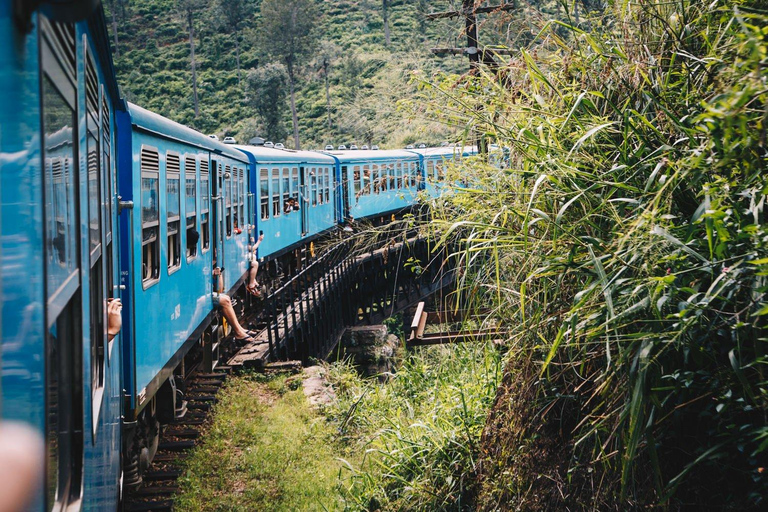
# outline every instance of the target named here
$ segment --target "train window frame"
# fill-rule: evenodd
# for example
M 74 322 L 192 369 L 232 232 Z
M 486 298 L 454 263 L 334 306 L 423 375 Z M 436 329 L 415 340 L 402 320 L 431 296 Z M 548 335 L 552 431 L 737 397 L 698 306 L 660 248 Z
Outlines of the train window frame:
M 66 508 L 81 501 L 83 488 L 84 446 L 83 333 L 84 321 L 82 305 L 83 265 L 81 222 L 84 218 L 81 206 L 81 199 L 80 132 L 77 75 L 77 42 L 75 24 L 53 23 L 40 14 L 38 37 L 40 61 L 41 157 L 42 171 L 40 176 L 44 200 L 42 213 L 45 222 L 54 205 L 54 197 L 45 198 L 46 191 L 55 194 L 55 162 L 61 164 L 60 183 L 64 185 L 66 216 L 70 217 L 64 226 L 66 235 L 64 239 L 65 267 L 60 283 L 50 283 L 52 270 L 49 266 L 53 259 L 62 259 L 57 240 L 60 231 L 55 227 L 56 237 L 49 238 L 47 231 L 43 238 L 44 258 L 44 316 L 46 320 L 45 353 L 45 433 L 49 449 L 46 457 L 49 471 L 56 478 L 46 478 L 45 501 L 46 510 Z M 72 124 L 47 132 L 49 110 L 47 102 L 49 98 L 59 102 L 59 107 L 68 110 L 60 120 L 51 115 L 52 122 L 65 121 Z M 63 157 L 54 159 L 48 154 L 63 144 L 53 136 L 62 133 L 72 152 Z M 51 382 L 59 382 L 62 375 L 70 381 L 51 390 Z M 74 341 L 57 343 L 52 335 L 54 331 L 60 338 Z M 54 216 L 52 225 L 56 226 L 58 212 L 53 210 Z M 67 237 L 75 241 L 71 246 L 67 244 Z M 60 425 L 67 420 L 71 421 L 62 429 Z M 57 145 L 48 148 L 48 140 Z M 53 351 L 59 347 L 61 351 L 53 356 Z M 52 407 L 54 394 L 57 408 Z M 50 169 L 51 188 L 48 183 Z M 66 266 L 69 261 L 75 266 Z
M 259 194 L 260 216 L 260 220 L 267 221 L 270 219 L 270 208 L 271 206 L 269 184 L 270 186 L 270 180 L 269 178 L 270 168 L 263 167 L 258 169 L 259 173 Z
M 292 169 L 287 167 L 283 167 L 282 172 L 281 179 L 283 188 L 281 198 L 283 211 L 287 214 L 291 212 L 287 208 L 291 194 L 291 183 Z
M 291 191 L 292 197 L 299 205 L 300 178 L 299 173 L 300 172 L 298 167 L 292 167 L 291 170 Z
M 354 166 L 350 166 L 351 178 L 353 182 L 353 188 L 354 198 L 357 199 L 361 196 L 361 181 L 362 177 L 361 166 L 356 165 Z
M 312 167 L 309 174 L 310 178 L 310 184 L 309 191 L 310 203 L 311 207 L 316 207 L 318 204 L 317 189 L 318 185 L 317 178 L 317 167 Z
M 331 202 L 330 198 L 331 178 L 331 168 L 326 166 L 325 171 L 325 200 L 326 204 Z
M 182 211 L 181 206 L 182 202 L 181 185 L 181 154 L 175 151 L 166 151 L 165 160 L 165 198 L 166 202 L 165 206 L 166 218 L 166 254 L 167 274 L 171 275 L 179 270 L 182 264 L 181 249 L 181 223 Z M 176 191 L 177 201 L 172 201 L 171 182 L 176 181 Z M 171 205 L 177 208 L 175 215 L 171 215 Z
M 141 224 L 142 256 L 142 287 L 145 291 L 160 282 L 160 209 L 159 205 L 160 191 L 160 154 L 157 147 L 142 144 L 140 152 Z M 155 207 L 157 215 L 157 220 L 145 220 L 144 189 L 144 179 L 155 179 Z M 156 168 L 145 168 L 145 156 L 155 156 L 157 160 Z M 147 268 L 148 251 L 150 250 L 154 259 L 150 261 L 151 265 Z M 146 246 L 150 246 L 147 250 Z
M 219 191 L 223 198 L 222 202 L 224 210 L 225 226 L 225 238 L 228 240 L 232 238 L 233 232 L 233 203 L 232 199 L 233 183 L 232 169 L 230 165 L 224 165 L 223 184 L 223 190 Z
M 281 172 L 280 167 L 272 167 L 270 174 L 270 185 L 271 189 L 270 192 L 272 212 L 272 218 L 277 218 L 281 216 L 280 201 L 281 196 L 280 191 L 280 174 Z
M 202 156 L 199 161 L 200 183 L 199 187 L 200 207 L 200 228 L 199 232 L 200 238 L 200 250 L 201 254 L 206 254 L 210 249 L 210 235 L 211 231 L 210 212 L 211 201 L 210 184 L 210 166 L 207 154 Z
M 104 184 L 104 170 L 102 164 L 101 88 L 97 67 L 87 35 L 83 34 L 82 39 L 84 68 L 86 164 L 88 197 L 86 202 L 88 207 L 89 245 L 89 285 L 88 296 L 89 318 L 89 340 L 91 399 L 91 435 L 94 443 L 104 397 L 108 343 L 107 328 L 107 303 L 106 276 L 107 272 L 105 253 Z
M 185 229 L 185 251 L 187 263 L 194 261 L 198 255 L 200 239 L 197 222 L 197 194 L 198 185 L 197 176 L 198 162 L 197 155 L 193 154 L 184 154 L 184 207 Z M 190 239 L 191 231 L 198 231 L 198 239 L 192 248 L 190 245 Z M 190 196 L 190 189 L 193 194 Z M 192 203 L 190 206 L 190 198 Z
M 243 167 L 238 167 L 237 169 L 238 175 L 239 191 L 239 213 L 238 218 L 239 222 L 239 226 L 241 230 L 245 230 L 249 222 L 246 222 L 245 209 L 245 205 L 247 200 L 245 186 L 245 176 Z
M 117 273 L 115 265 L 116 259 L 114 237 L 116 186 L 116 170 L 113 164 L 112 155 L 112 130 L 111 126 L 112 116 L 105 85 L 101 83 L 100 88 L 100 122 L 102 146 L 102 166 L 103 198 L 103 212 L 105 221 L 104 228 L 105 282 L 106 298 L 118 298 L 116 282 Z M 105 319 L 105 332 L 107 348 L 107 355 L 106 359 L 107 365 L 111 365 L 113 349 L 117 336 L 110 339 L 107 330 L 108 325 Z M 104 316 L 108 318 L 106 303 Z

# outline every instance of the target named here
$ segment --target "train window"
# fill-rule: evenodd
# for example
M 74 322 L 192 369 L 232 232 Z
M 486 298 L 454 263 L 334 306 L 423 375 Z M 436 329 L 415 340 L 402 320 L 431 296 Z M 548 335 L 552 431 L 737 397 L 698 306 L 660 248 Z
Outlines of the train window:
M 47 509 L 65 509 L 80 497 L 84 446 L 83 409 L 82 327 L 83 320 L 80 269 L 81 214 L 78 190 L 80 185 L 78 163 L 75 148 L 79 137 L 76 113 L 76 50 L 74 25 L 52 23 L 40 15 L 40 55 L 44 72 L 41 82 L 43 165 L 42 187 L 44 200 L 46 307 L 45 369 L 47 460 L 48 475 L 46 493 Z
M 328 203 L 330 202 L 330 168 L 325 168 L 325 202 Z
M 299 195 L 299 169 L 295 167 L 291 170 L 292 182 L 292 196 L 298 203 Z
M 428 181 L 430 181 L 434 179 L 434 161 L 429 159 L 426 163 L 426 174 Z
M 275 167 L 272 171 L 272 216 L 277 218 L 280 214 L 280 169 Z
M 317 206 L 318 202 L 317 185 L 317 168 L 312 168 L 310 172 L 310 188 L 311 206 Z
M 197 225 L 196 210 L 197 182 L 196 178 L 197 174 L 197 161 L 196 157 L 192 155 L 188 155 L 185 159 L 185 199 L 186 255 L 188 262 L 197 256 L 199 235 L 196 229 Z
M 416 175 L 417 177 L 416 168 L 416 163 L 412 162 L 410 165 L 410 186 L 415 188 L 416 184 Z
M 292 170 L 289 168 L 283 168 L 282 179 L 282 206 L 285 213 L 289 213 L 288 205 L 291 194 L 290 181 L 291 183 L 291 174 Z
M 116 195 L 115 187 L 116 181 L 115 170 L 112 166 L 111 157 L 111 116 L 103 83 L 100 87 L 101 95 L 102 170 L 103 196 L 103 209 L 105 236 L 105 276 L 107 297 L 115 297 L 115 275 L 113 245 L 113 224 L 114 202 Z M 108 353 L 111 358 L 111 352 L 114 342 L 107 338 L 107 343 L 109 348 Z
M 354 193 L 356 198 L 360 197 L 361 191 L 361 173 L 360 166 L 353 166 L 353 173 Z
M 369 165 L 363 166 L 362 186 L 362 190 L 361 195 L 369 195 L 371 192 L 371 171 Z
M 389 164 L 388 166 L 387 173 L 389 177 L 389 189 L 393 191 L 396 187 L 396 170 L 394 164 Z
M 86 126 L 88 198 L 89 240 L 90 261 L 89 282 L 90 365 L 93 415 L 94 427 L 97 423 L 103 394 L 105 367 L 106 339 L 105 326 L 105 275 L 102 246 L 103 184 L 101 163 L 100 134 L 100 113 L 98 76 L 93 58 L 86 44 L 85 64 Z
M 142 279 L 144 290 L 155 283 L 159 278 L 160 245 L 159 240 L 159 152 L 154 148 L 143 147 L 141 153 L 141 194 L 142 216 Z
M 380 169 L 378 164 L 372 164 L 372 168 L 373 191 L 376 195 L 380 193 L 381 185 L 380 173 Z
M 444 181 L 445 179 L 445 174 L 444 163 L 441 161 L 435 163 L 436 171 L 436 175 L 437 181 Z
M 200 160 L 200 185 L 201 207 L 201 225 L 200 236 L 202 244 L 202 252 L 207 252 L 210 246 L 210 224 L 209 219 L 210 211 L 210 192 L 209 169 L 209 164 L 205 156 Z
M 270 218 L 269 211 L 269 169 L 260 169 L 260 216 L 261 220 L 266 220 Z
M 224 195 L 225 223 L 226 237 L 229 238 L 232 236 L 233 225 L 232 212 L 233 207 L 232 204 L 232 171 L 229 165 L 224 167 L 225 171 L 223 179 L 224 181 L 224 186 L 222 191 Z
M 245 207 L 246 199 L 245 190 L 244 169 L 239 167 L 238 172 L 239 188 L 240 192 L 239 205 L 239 219 L 242 224 L 241 228 L 245 228 L 250 221 L 247 221 L 245 215 Z
M 167 232 L 167 262 L 169 274 L 179 269 L 181 264 L 181 243 L 180 220 L 181 199 L 180 182 L 180 158 L 178 154 L 168 152 L 166 156 L 166 210 Z

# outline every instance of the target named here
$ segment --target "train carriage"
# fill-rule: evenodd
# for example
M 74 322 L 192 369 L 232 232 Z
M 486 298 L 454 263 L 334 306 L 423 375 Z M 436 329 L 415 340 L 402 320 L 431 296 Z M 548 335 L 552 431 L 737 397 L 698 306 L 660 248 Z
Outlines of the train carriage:
M 130 476 L 130 485 L 137 483 L 136 471 L 149 463 L 156 448 L 158 425 L 184 413 L 182 397 L 175 385 L 174 375 L 181 375 L 184 359 L 193 347 L 212 343 L 210 328 L 214 309 L 213 292 L 229 292 L 242 284 L 247 268 L 248 241 L 251 227 L 245 218 L 251 209 L 246 191 L 249 163 L 243 154 L 202 134 L 130 103 L 128 109 L 118 117 L 120 160 L 120 192 L 123 205 L 131 209 L 121 215 L 121 237 L 124 241 L 121 262 L 124 303 L 128 312 L 123 330 L 126 335 L 124 385 L 127 393 L 126 418 L 135 424 L 126 458 L 141 460 Z M 214 289 L 212 271 L 214 265 L 223 268 L 224 289 Z
M 36 428 L 47 441 L 45 482 L 40 482 L 41 493 L 33 510 L 61 510 L 70 507 L 86 510 L 114 509 L 119 494 L 122 397 L 121 374 L 121 336 L 108 336 L 107 299 L 118 296 L 115 173 L 115 112 L 122 109 L 110 56 L 103 13 L 95 1 L 47 2 L 1 2 L 0 7 L 0 209 L 0 296 L 2 300 L 2 318 L 0 322 L 0 360 L 3 368 L 0 383 L 0 419 L 22 421 Z
M 364 150 L 336 151 L 327 153 L 336 160 L 337 172 L 341 179 L 340 206 L 346 217 L 338 220 L 370 218 L 385 216 L 411 206 L 415 203 L 417 194 L 422 182 L 422 175 L 420 169 L 420 156 L 413 152 L 396 150 L 376 151 Z
M 456 160 L 460 160 L 477 154 L 477 148 L 473 146 L 444 146 L 446 147 L 433 148 L 415 149 L 410 151 L 419 155 L 422 172 L 425 177 L 424 184 L 424 189 L 429 197 L 436 197 L 441 193 L 445 185 L 446 175 L 446 165 L 450 162 Z
M 254 199 L 254 205 L 258 205 L 254 214 L 253 223 L 257 225 L 257 231 L 264 234 L 264 239 L 259 249 L 259 257 L 270 259 L 301 245 L 336 226 L 338 207 L 335 200 L 337 196 L 335 188 L 338 182 L 334 158 L 316 152 L 283 150 L 256 146 L 236 146 L 247 155 L 253 167 L 250 192 Z

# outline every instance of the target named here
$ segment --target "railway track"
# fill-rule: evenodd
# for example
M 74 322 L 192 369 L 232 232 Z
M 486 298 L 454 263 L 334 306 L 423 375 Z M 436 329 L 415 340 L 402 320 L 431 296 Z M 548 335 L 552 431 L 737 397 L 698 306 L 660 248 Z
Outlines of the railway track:
M 183 472 L 182 464 L 189 456 L 190 450 L 200 443 L 211 416 L 212 409 L 217 400 L 216 396 L 231 373 L 229 367 L 218 367 L 215 373 L 195 373 L 186 381 L 187 389 L 185 395 L 187 402 L 187 412 L 184 417 L 170 424 L 163 426 L 157 452 L 152 463 L 142 477 L 143 483 L 139 489 L 125 497 L 124 512 L 159 512 L 172 510 L 175 496 L 179 490 L 178 480 Z

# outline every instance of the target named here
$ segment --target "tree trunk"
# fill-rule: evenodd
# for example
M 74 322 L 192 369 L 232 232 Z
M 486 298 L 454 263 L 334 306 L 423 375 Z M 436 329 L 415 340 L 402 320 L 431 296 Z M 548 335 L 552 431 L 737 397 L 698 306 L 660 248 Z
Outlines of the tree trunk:
M 300 150 L 299 130 L 298 125 L 298 119 L 295 96 L 295 85 L 294 74 L 291 66 L 289 66 L 288 71 L 290 88 L 291 104 L 294 138 L 294 149 Z
M 112 0 L 109 5 L 111 13 L 112 21 L 112 26 L 114 45 L 115 57 L 118 58 L 120 57 L 119 50 L 119 43 L 117 29 L 118 25 L 117 24 L 117 15 L 114 3 L 114 0 Z
M 238 87 L 242 92 L 241 75 L 240 51 L 239 36 L 239 30 L 235 29 L 235 34 L 236 56 L 237 73 L 238 79 Z
M 332 112 L 330 92 L 330 88 L 328 70 L 328 61 L 329 60 L 325 59 L 323 65 L 325 80 L 326 92 L 327 104 L 328 126 L 329 132 L 329 136 L 331 135 L 332 125 L 332 118 L 331 116 Z
M 195 118 L 199 118 L 199 110 L 197 86 L 196 64 L 194 40 L 193 23 L 192 11 L 188 9 L 187 14 L 191 62 L 191 66 L 193 86 L 193 98 Z
M 389 5 L 389 0 L 382 0 L 383 21 L 384 25 L 385 46 L 389 46 L 391 43 L 391 35 L 390 31 L 388 11 Z

